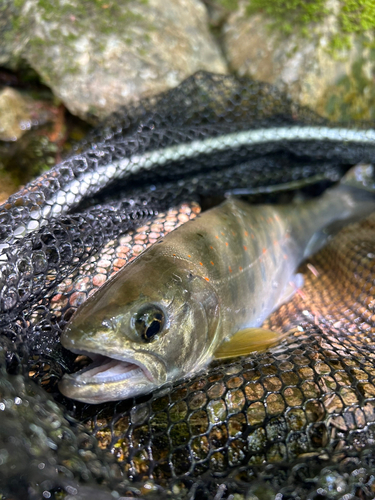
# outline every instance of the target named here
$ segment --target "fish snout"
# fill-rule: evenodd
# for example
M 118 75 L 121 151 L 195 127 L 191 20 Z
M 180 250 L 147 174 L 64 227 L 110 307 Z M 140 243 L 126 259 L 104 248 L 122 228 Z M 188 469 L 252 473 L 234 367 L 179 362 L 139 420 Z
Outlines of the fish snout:
M 93 358 L 94 362 L 78 372 L 71 374 L 65 374 L 59 384 L 60 391 L 66 396 L 83 402 L 96 403 L 132 397 L 149 392 L 167 382 L 167 371 L 165 363 L 158 357 L 146 352 L 137 352 L 130 350 L 123 351 L 106 349 L 100 351 L 92 352 L 85 350 L 84 354 Z

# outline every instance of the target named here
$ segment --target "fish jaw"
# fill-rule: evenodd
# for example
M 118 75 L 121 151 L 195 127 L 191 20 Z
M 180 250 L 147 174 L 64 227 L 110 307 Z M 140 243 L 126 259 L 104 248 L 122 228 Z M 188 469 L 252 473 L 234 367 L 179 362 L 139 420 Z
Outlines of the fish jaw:
M 119 351 L 114 349 L 101 349 L 96 346 L 93 350 L 79 349 L 76 345 L 73 349 L 69 338 L 63 336 L 62 341 L 63 346 L 69 349 L 76 354 L 90 357 L 94 362 L 78 372 L 71 374 L 65 374 L 59 384 L 59 389 L 65 396 L 79 401 L 93 404 L 124 399 L 147 393 L 167 382 L 167 372 L 165 364 L 161 359 L 147 352 L 130 350 L 132 349 Z
M 161 385 L 154 382 L 147 377 L 144 370 L 140 366 L 130 362 L 118 361 L 111 358 L 101 357 L 99 366 L 96 360 L 85 369 L 73 374 L 65 374 L 59 384 L 59 389 L 63 395 L 78 401 L 93 404 L 124 399 L 151 392 Z

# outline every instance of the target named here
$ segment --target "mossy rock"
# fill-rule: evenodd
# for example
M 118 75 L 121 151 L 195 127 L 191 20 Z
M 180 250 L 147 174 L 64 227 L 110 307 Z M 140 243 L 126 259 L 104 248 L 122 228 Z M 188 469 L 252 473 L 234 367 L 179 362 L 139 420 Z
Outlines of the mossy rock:
M 267 81 L 288 92 L 293 99 L 334 120 L 368 119 L 374 116 L 375 96 L 373 90 L 373 79 L 375 75 L 375 5 L 372 1 L 348 0 L 316 0 L 309 2 L 294 0 L 286 3 L 279 0 L 240 0 L 237 9 L 230 14 L 223 31 L 223 45 L 231 68 L 241 75 L 247 75 L 259 80 Z
M 94 0 L 87 2 L 76 0 L 51 2 L 47 0 L 15 0 L 16 11 L 8 9 L 7 36 L 12 47 L 17 46 L 17 53 L 39 74 L 42 79 L 65 104 L 72 113 L 93 122 L 110 114 L 121 106 L 146 95 L 151 95 L 175 86 L 188 76 L 201 69 L 222 73 L 228 71 L 225 62 L 209 31 L 206 10 L 199 0 L 126 0 L 122 2 L 111 0 Z

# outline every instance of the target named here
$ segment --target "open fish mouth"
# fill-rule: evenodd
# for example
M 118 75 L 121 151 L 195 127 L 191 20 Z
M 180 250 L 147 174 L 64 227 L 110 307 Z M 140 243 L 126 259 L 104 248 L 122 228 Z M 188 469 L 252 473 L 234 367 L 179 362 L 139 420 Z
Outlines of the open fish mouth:
M 151 374 L 141 365 L 133 362 L 116 359 L 102 355 L 90 354 L 85 355 L 92 359 L 92 361 L 89 365 L 75 373 L 70 375 L 71 377 L 76 379 L 77 382 L 86 383 L 106 383 L 119 381 L 129 379 L 143 374 L 152 381 Z
M 124 399 L 132 397 L 149 392 L 159 385 L 145 365 L 138 361 L 131 358 L 127 359 L 117 359 L 100 354 L 96 354 L 80 351 L 74 351 L 78 354 L 88 356 L 92 361 L 89 365 L 74 373 L 64 375 L 59 384 L 60 391 L 67 397 L 83 402 L 95 404 L 106 401 Z

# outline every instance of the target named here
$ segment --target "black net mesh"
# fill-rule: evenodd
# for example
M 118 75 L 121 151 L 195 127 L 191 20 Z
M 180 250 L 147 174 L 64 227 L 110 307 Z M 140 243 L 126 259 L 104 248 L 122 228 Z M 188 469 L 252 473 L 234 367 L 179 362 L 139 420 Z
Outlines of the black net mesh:
M 14 195 L 0 209 L 0 341 L 2 374 L 0 384 L 0 494 L 5 498 L 104 498 L 142 497 L 259 499 L 278 498 L 373 498 L 375 489 L 374 460 L 375 391 L 373 334 L 375 326 L 373 282 L 375 227 L 374 217 L 343 231 L 303 269 L 306 285 L 303 292 L 273 315 L 269 322 L 291 334 L 280 346 L 260 354 L 211 367 L 207 372 L 137 400 L 89 406 L 68 401 L 57 392 L 56 383 L 65 372 L 75 370 L 81 361 L 60 346 L 59 335 L 79 304 L 115 271 L 166 232 L 194 216 L 207 199 L 219 199 L 229 193 L 269 197 L 272 193 L 302 187 L 310 192 L 338 179 L 352 164 L 374 158 L 375 145 L 370 124 L 333 124 L 294 104 L 271 86 L 243 79 L 198 73 L 168 93 L 145 100 L 115 115 L 76 149 L 75 154 Z

